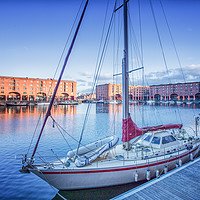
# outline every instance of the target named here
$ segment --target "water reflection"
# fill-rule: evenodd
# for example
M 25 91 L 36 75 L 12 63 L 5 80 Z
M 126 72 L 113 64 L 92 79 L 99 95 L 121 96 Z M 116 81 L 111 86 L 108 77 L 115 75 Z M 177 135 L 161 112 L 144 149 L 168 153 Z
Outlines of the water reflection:
M 0 106 L 0 157 L 1 161 L 0 170 L 0 178 L 1 182 L 0 187 L 0 199 L 31 199 L 61 199 L 57 194 L 56 197 L 54 191 L 50 188 L 48 184 L 33 174 L 22 175 L 18 172 L 21 166 L 21 162 L 17 160 L 13 160 L 16 154 L 26 153 L 31 141 L 41 112 L 45 114 L 47 106 L 13 107 L 8 107 Z M 198 115 L 200 111 L 199 105 L 182 105 L 178 106 L 170 105 L 148 105 L 140 106 L 143 104 L 132 104 L 130 107 L 130 112 L 133 120 L 139 127 L 151 125 L 156 125 L 164 123 L 180 123 L 179 117 L 181 117 L 184 126 L 194 129 L 194 115 Z M 114 132 L 121 139 L 122 127 L 122 105 L 107 104 L 101 105 L 92 104 L 88 122 L 83 139 L 83 144 L 87 144 L 103 137 L 113 135 Z M 54 106 L 52 110 L 52 115 L 65 129 L 72 136 L 73 136 L 78 142 L 88 104 L 73 105 L 75 106 L 66 105 Z M 68 139 L 65 141 L 57 129 L 52 127 L 53 124 L 51 118 L 47 123 L 38 150 L 40 153 L 50 151 L 53 149 L 61 158 L 66 155 L 67 151 L 74 148 L 77 148 L 77 142 L 67 135 L 64 136 Z M 109 199 L 134 187 L 134 184 L 127 184 L 127 185 L 104 188 L 96 189 L 73 191 L 60 191 L 60 193 L 68 199 Z M 30 152 L 32 152 L 37 138 L 35 136 Z M 142 124 L 142 114 L 144 110 L 144 120 L 145 124 Z M 36 134 L 37 135 L 40 129 L 38 127 Z M 71 145 L 68 147 L 67 141 Z M 39 125 L 42 125 L 42 119 Z M 177 108 L 180 110 L 177 112 Z
M 26 115 L 37 115 L 41 113 L 46 113 L 48 107 L 46 106 L 25 106 L 27 107 L 21 106 L 12 106 L 6 107 L 4 106 L 0 106 L 0 114 L 10 115 L 14 114 L 18 114 L 22 113 Z M 54 114 L 77 114 L 77 106 L 75 105 L 59 105 L 57 106 L 53 106 L 51 113 Z
M 105 104 L 96 104 L 96 113 L 121 113 L 122 111 L 122 104 L 109 104 L 103 103 Z
M 62 200 L 62 199 L 59 195 L 60 194 L 61 195 L 69 200 L 92 200 L 96 199 L 101 200 L 105 200 L 113 198 L 136 187 L 146 182 L 142 181 L 138 183 L 131 183 L 123 185 L 114 186 L 95 189 L 78 190 L 68 191 L 59 191 L 59 194 L 58 194 L 52 199 L 55 200 Z

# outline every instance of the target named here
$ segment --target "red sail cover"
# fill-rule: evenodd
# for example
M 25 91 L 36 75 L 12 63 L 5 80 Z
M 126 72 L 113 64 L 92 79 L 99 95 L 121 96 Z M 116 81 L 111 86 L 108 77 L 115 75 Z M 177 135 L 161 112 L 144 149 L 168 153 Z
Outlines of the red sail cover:
M 132 120 L 130 116 L 128 119 L 123 119 L 122 130 L 122 140 L 123 142 L 127 142 L 136 137 L 145 133 L 149 131 L 163 130 L 170 129 L 180 129 L 182 128 L 182 124 L 171 124 L 161 125 L 146 127 L 139 128 Z

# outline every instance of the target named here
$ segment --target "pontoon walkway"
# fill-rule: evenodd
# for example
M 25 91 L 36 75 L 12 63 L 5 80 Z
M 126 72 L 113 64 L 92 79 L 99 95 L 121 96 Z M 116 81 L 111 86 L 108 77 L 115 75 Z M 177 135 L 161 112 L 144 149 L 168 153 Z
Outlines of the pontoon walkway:
M 198 156 L 198 158 L 182 166 L 171 171 L 166 174 L 161 176 L 160 178 L 156 178 L 142 185 L 131 190 L 112 199 L 113 200 L 132 200 L 143 199 L 147 200 L 174 199 L 178 200 L 181 199 L 186 199 L 199 200 L 200 198 L 200 159 Z

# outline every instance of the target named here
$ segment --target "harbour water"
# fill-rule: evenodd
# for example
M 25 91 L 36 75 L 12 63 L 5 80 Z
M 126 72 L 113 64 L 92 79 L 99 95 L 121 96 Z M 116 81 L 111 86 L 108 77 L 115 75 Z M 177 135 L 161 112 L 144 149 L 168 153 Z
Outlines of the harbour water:
M 21 160 L 15 159 L 16 155 L 27 153 L 28 149 L 31 154 L 44 117 L 44 115 L 47 107 L 40 106 L 18 107 L 5 107 L 1 106 L 0 109 L 0 199 L 56 199 L 61 199 L 57 193 L 58 191 L 53 190 L 48 184 L 33 174 L 22 174 L 18 171 L 21 167 Z M 38 152 L 52 153 L 52 148 L 56 155 L 65 156 L 69 149 L 77 147 L 77 143 L 73 138 L 78 140 L 81 132 L 87 106 L 87 104 L 81 104 L 73 106 L 54 106 L 52 113 L 53 118 L 67 131 L 61 134 L 50 117 L 39 145 Z M 150 105 L 132 104 L 130 107 L 131 116 L 138 126 L 142 126 L 155 125 L 167 123 L 184 123 L 186 129 L 194 130 L 194 116 L 200 114 L 200 109 L 199 105 L 181 105 L 177 106 L 169 105 Z M 121 138 L 122 105 L 100 104 L 93 104 L 91 108 L 90 114 L 87 125 L 84 131 L 83 144 L 93 141 L 98 138 L 102 138 L 114 133 Z M 134 184 L 126 184 L 128 185 L 105 188 L 77 191 L 64 191 L 58 192 L 68 199 L 109 199 L 134 187 Z M 30 144 L 35 131 L 35 135 L 31 147 Z M 71 147 L 67 145 L 71 143 Z

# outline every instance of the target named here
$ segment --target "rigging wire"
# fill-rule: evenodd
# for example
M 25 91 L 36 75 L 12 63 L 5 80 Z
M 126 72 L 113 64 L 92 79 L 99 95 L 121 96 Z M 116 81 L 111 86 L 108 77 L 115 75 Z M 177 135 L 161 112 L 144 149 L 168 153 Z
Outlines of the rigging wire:
M 163 13 L 167 26 L 172 42 L 175 52 L 179 65 L 180 69 L 181 72 L 183 77 L 184 83 L 186 83 L 186 79 L 184 74 L 183 69 L 179 56 L 175 43 L 174 39 L 173 38 L 172 32 L 170 28 L 168 20 L 166 14 L 162 1 L 161 0 L 159 1 L 162 9 Z M 178 108 L 178 113 L 182 124 L 182 119 L 180 114 L 180 110 Z M 195 115 L 194 109 L 193 111 L 194 115 Z
M 118 58 L 117 60 L 119 53 L 120 37 L 122 33 L 122 22 L 120 17 L 116 17 L 120 15 L 114 15 L 114 34 L 113 51 L 114 52 L 113 57 L 113 72 L 112 83 L 113 83 L 112 87 L 113 99 L 115 101 L 117 96 L 117 101 L 118 99 L 120 97 L 115 95 L 119 95 L 120 89 L 119 85 L 117 85 L 118 81 L 117 76 L 115 76 L 113 75 L 118 73 Z M 111 127 L 113 127 L 113 132 L 115 136 L 116 133 L 116 128 L 115 130 L 116 124 L 116 115 L 118 110 L 117 109 L 113 109 L 114 113 L 113 125 L 112 123 Z M 112 105 L 112 108 L 117 107 L 117 105 Z M 116 56 L 115 54 L 116 52 Z
M 135 32 L 133 28 L 133 24 L 131 20 L 130 13 L 129 14 L 129 19 L 131 27 L 131 31 L 132 31 L 130 35 L 134 37 L 133 41 L 135 41 L 135 43 L 133 43 L 133 50 L 134 48 L 136 55 L 135 53 L 137 64 L 138 62 L 138 67 L 142 65 L 144 67 L 143 56 L 143 44 L 141 41 L 140 46 L 141 44 L 141 49 L 140 49 L 137 41 Z M 142 116 L 142 128 L 145 124 L 144 115 L 144 107 L 143 104 L 141 109 L 139 108 L 140 115 Z M 163 123 L 160 116 L 159 110 L 154 107 L 155 112 L 158 113 L 159 117 L 155 114 L 155 119 L 157 119 L 158 123 L 164 124 Z M 142 95 L 142 99 L 144 100 L 144 70 L 145 69 L 143 68 L 142 73 L 142 78 L 138 78 L 141 79 L 143 88 Z M 139 18 L 139 22 L 141 28 L 141 13 L 140 11 Z M 142 40 L 142 29 L 140 29 L 140 40 Z M 150 123 L 151 125 L 150 119 L 150 115 L 148 120 Z M 147 84 L 148 86 L 148 83 Z
M 172 41 L 172 42 L 176 55 L 179 65 L 183 78 L 185 83 L 186 83 L 186 81 L 183 71 L 181 62 L 179 56 L 175 43 L 173 37 L 172 32 L 170 28 L 169 23 L 167 18 L 166 13 L 161 0 L 159 0 L 160 2 L 160 3 L 163 13 L 166 23 L 170 36 L 170 37 Z
M 110 36 L 111 30 L 113 23 L 113 19 L 115 12 L 114 13 L 116 6 L 116 1 L 115 3 L 114 9 L 113 11 L 108 28 L 108 29 L 105 40 L 102 51 L 99 61 L 97 62 L 96 69 L 97 67 L 96 71 L 96 75 L 95 73 L 94 77 L 92 90 L 92 94 L 94 93 L 98 80 L 102 67 L 102 63 L 103 63 L 105 57 L 105 53 L 107 48 L 108 42 Z M 85 128 L 87 122 L 89 117 L 89 113 L 91 108 L 91 103 L 89 103 L 87 108 L 84 120 L 82 129 L 78 145 L 76 154 L 76 158 L 78 154 L 78 150 L 80 146 L 82 139 Z
M 175 52 L 179 65 L 185 84 L 186 82 L 186 81 L 183 71 L 182 67 L 178 53 L 174 40 L 172 34 L 167 18 L 163 5 L 161 1 L 161 0 L 159 1 L 161 6 L 165 21 L 166 21 L 166 23 L 169 33 L 171 39 Z M 178 107 L 177 106 L 178 115 L 182 125 L 182 122 L 183 124 L 182 119 L 180 113 L 180 111 Z M 176 115 L 177 119 L 178 121 L 178 118 Z
M 170 28 L 168 20 L 166 14 L 164 7 L 161 0 L 159 0 L 162 10 L 164 17 L 169 33 L 171 39 L 175 52 L 179 65 L 183 78 L 183 79 L 186 84 L 186 81 L 183 71 L 181 62 L 179 56 L 175 43 L 172 33 L 171 28 Z M 180 113 L 180 111 L 178 107 L 177 106 L 178 115 L 180 119 L 181 123 L 183 123 L 182 120 Z
M 169 75 L 169 71 L 165 55 L 163 46 L 161 40 L 160 32 L 159 31 L 157 22 L 153 6 L 152 1 L 153 0 L 149 0 L 152 13 L 153 17 L 156 30 L 158 37 L 159 42 L 162 53 L 163 58 L 166 69 L 168 76 L 169 81 L 171 84 L 171 80 Z
M 172 82 L 169 74 L 169 71 L 166 59 L 164 50 L 163 45 L 161 41 L 160 31 L 159 33 L 159 31 L 157 22 L 153 6 L 152 1 L 153 0 L 149 0 L 152 13 L 153 17 L 156 30 L 158 37 L 159 42 L 162 53 L 163 58 L 164 62 L 168 77 L 169 81 L 169 82 L 172 86 Z M 182 123 L 182 119 L 180 118 L 181 123 Z M 178 106 L 177 108 L 178 112 L 179 112 Z M 173 40 L 174 42 L 173 38 L 172 36 L 172 42 Z M 173 36 L 171 34 L 169 35 Z M 167 24 L 169 25 L 168 22 Z M 179 115 L 180 117 L 180 112 Z M 171 32 L 170 30 L 169 32 Z M 164 9 L 163 10 L 164 12 Z M 168 27 L 169 29 L 169 26 Z M 171 110 L 171 107 L 170 108 Z
M 65 52 L 71 36 L 72 34 L 72 32 L 78 19 L 78 17 L 80 14 L 82 5 L 83 5 L 84 0 L 82 0 L 81 4 L 80 5 L 76 16 L 72 26 L 68 37 L 66 42 L 65 43 L 64 47 L 62 52 L 57 66 L 54 74 L 52 80 L 52 84 L 55 80 L 55 78 L 59 68 Z M 39 125 L 39 123 L 41 119 L 42 113 L 43 113 L 42 110 L 39 116 L 39 119 L 38 119 L 36 127 L 34 131 L 34 133 L 31 140 L 27 153 L 28 154 L 32 145 L 34 137 L 35 137 L 36 131 Z M 49 96 L 51 88 L 50 87 L 47 93 L 47 97 Z M 43 107 L 44 109 L 44 104 Z
M 39 125 L 40 120 L 42 115 L 42 113 L 41 111 L 39 118 L 37 122 L 37 124 L 34 131 L 31 141 L 31 142 L 28 149 L 27 154 L 28 155 L 32 144 L 33 142 L 33 140 L 35 136 L 37 129 Z
M 40 133 L 34 149 L 33 153 L 31 157 L 31 163 L 32 161 L 36 151 L 41 137 L 46 123 L 48 118 L 51 114 L 51 109 L 53 105 L 54 100 L 56 95 L 57 89 L 58 91 L 59 84 L 61 80 L 63 74 L 68 61 L 70 55 L 72 51 L 76 38 L 80 27 L 86 10 L 88 4 L 88 0 L 87 0 L 85 4 L 84 8 L 79 21 L 77 26 L 71 43 L 67 54 L 61 71 L 60 75 L 55 88 L 50 104 L 48 108 L 48 110 L 45 116 L 45 117 Z
M 68 146 L 69 146 L 70 150 L 72 150 L 71 147 L 67 141 L 67 140 L 60 129 L 60 126 L 51 115 L 50 117 L 52 118 L 53 122 L 53 124 L 55 124 L 57 128 L 63 137 Z M 66 132 L 68 131 L 65 131 L 66 133 L 71 136 L 69 133 Z M 74 139 L 73 136 L 72 138 Z
M 139 14 L 138 12 L 139 18 L 139 28 L 140 32 L 139 30 L 140 36 L 140 46 L 141 50 L 140 48 L 141 52 L 141 66 L 143 67 L 142 72 L 142 87 L 143 85 L 142 94 L 142 99 L 143 103 L 145 100 L 145 96 L 144 98 L 145 92 L 145 88 L 144 90 L 145 85 L 144 84 L 144 72 L 145 68 L 144 70 L 143 55 L 143 45 L 142 30 L 142 24 L 141 11 L 140 0 L 138 0 Z M 144 125 L 144 106 L 142 103 L 142 128 Z
M 56 121 L 55 120 L 52 116 L 50 116 L 52 119 L 54 123 L 58 129 L 65 141 L 69 147 L 71 151 L 73 150 L 70 145 L 67 141 L 67 138 L 66 140 L 64 133 L 63 135 L 62 131 L 68 135 L 70 137 L 76 142 L 78 143 L 79 141 L 75 138 L 69 133 Z M 88 149 L 88 150 L 93 151 L 95 150 L 92 150 L 85 145 L 81 143 L 81 145 Z

